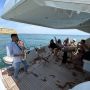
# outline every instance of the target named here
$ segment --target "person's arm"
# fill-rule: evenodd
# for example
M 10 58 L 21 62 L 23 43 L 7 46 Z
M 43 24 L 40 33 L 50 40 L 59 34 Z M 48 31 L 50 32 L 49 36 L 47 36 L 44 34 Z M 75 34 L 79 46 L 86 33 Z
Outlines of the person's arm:
M 55 42 L 57 45 L 57 40 L 55 36 L 54 39 L 55 37 Z
M 10 45 L 9 43 L 6 47 L 7 56 L 24 56 L 24 54 L 22 53 L 18 54 L 14 54 L 13 51 L 13 47 L 12 42 Z
M 13 55 L 17 57 L 20 56 L 24 56 L 24 54 L 22 53 L 20 54 L 15 54 Z
M 13 52 L 11 44 L 7 44 L 9 45 L 6 45 L 6 50 L 7 56 L 13 56 Z

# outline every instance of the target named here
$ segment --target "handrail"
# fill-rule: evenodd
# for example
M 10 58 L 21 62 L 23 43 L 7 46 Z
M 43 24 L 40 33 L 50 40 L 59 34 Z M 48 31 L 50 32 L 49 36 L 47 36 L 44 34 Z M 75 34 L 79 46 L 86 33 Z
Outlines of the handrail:
M 90 6 L 90 1 L 88 0 L 89 1 L 83 0 L 84 1 L 80 0 L 45 0 L 47 1 L 60 2 L 66 3 L 70 3 L 81 4 L 89 4 Z
M 47 6 L 51 6 L 51 7 L 64 9 L 68 10 L 77 11 L 77 13 L 84 12 L 90 13 L 90 8 L 89 10 L 90 4 L 90 2 L 88 3 L 75 2 L 69 1 L 70 2 L 63 0 L 64 1 L 60 0 L 61 1 L 57 0 L 46 0 L 45 2 Z

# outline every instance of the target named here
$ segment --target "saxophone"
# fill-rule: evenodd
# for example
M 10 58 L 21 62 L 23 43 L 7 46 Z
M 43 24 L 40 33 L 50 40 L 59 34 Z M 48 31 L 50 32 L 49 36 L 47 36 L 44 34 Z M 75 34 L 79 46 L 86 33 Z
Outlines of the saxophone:
M 21 50 L 23 51 L 21 52 L 25 55 L 22 57 L 22 60 L 26 60 L 27 57 L 27 53 L 28 55 L 30 52 L 31 51 L 25 48 Z

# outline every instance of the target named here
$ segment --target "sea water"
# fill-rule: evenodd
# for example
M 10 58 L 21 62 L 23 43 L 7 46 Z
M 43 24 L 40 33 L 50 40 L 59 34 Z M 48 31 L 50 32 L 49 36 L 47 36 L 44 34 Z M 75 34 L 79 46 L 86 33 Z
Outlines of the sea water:
M 77 43 L 78 42 L 82 39 L 85 39 L 90 38 L 90 35 L 62 35 L 48 34 L 20 34 L 18 35 L 20 39 L 24 41 L 26 47 L 31 50 L 35 48 L 36 47 L 40 47 L 48 45 L 51 39 L 54 39 L 55 36 L 57 39 L 61 39 L 62 42 L 67 38 L 71 39 L 69 40 L 76 39 Z M 6 35 L 2 34 L 0 36 L 0 68 L 7 66 L 6 65 L 3 61 L 2 57 L 3 59 L 3 56 L 7 55 L 6 54 L 6 44 L 10 42 L 11 42 L 11 40 L 10 35 Z

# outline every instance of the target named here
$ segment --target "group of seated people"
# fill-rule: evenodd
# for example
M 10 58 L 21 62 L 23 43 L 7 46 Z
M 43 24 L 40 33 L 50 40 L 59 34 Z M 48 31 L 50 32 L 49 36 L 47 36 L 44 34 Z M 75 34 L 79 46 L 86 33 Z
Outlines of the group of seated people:
M 60 39 L 57 40 L 55 36 L 55 42 L 52 38 L 49 45 L 49 47 L 54 55 L 57 57 L 59 57 L 57 55 L 59 51 L 62 51 L 63 53 L 62 60 L 62 64 L 66 64 L 68 62 L 68 58 L 71 59 L 70 61 L 74 64 L 78 64 L 82 66 L 83 62 L 84 61 L 82 61 L 86 52 L 90 50 L 88 45 L 87 45 L 85 40 L 83 38 L 80 42 L 76 42 L 76 40 L 74 40 L 74 39 L 70 41 L 69 38 L 66 38 L 63 42 L 63 44 Z M 72 55 L 69 57 L 71 58 L 69 58 L 68 54 Z

